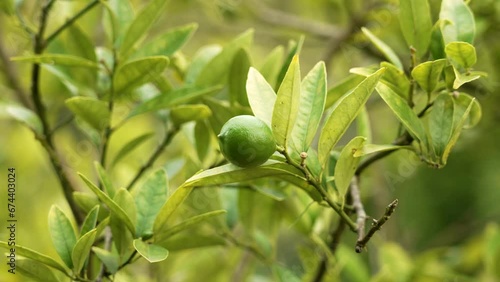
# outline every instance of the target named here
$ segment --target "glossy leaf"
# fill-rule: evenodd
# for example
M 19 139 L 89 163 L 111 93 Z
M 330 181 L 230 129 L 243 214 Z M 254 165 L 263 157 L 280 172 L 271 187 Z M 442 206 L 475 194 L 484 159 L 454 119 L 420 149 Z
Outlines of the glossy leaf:
M 387 86 L 383 84 L 379 84 L 376 88 L 377 91 L 382 98 L 402 123 L 408 131 L 415 139 L 424 144 L 425 148 L 427 148 L 427 141 L 426 132 L 422 123 L 420 120 L 407 103 L 407 101 L 402 98 L 393 91 Z
M 118 152 L 111 163 L 111 167 L 115 166 L 116 164 L 135 149 L 146 141 L 153 136 L 153 133 L 147 133 L 139 136 L 131 140 L 124 145 Z
M 25 277 L 29 277 L 31 281 L 42 282 L 58 282 L 60 281 L 50 269 L 46 266 L 34 260 L 21 258 L 16 258 L 16 270 Z
M 363 27 L 361 30 L 369 39 L 376 47 L 388 60 L 390 62 L 400 69 L 402 70 L 403 69 L 403 65 L 400 60 L 399 58 L 393 50 L 384 42 L 376 36 L 370 31 L 366 28 Z
M 234 57 L 240 49 L 250 46 L 253 40 L 254 31 L 250 29 L 240 35 L 225 46 L 223 50 L 218 54 L 209 62 L 202 69 L 197 77 L 195 84 L 199 86 L 211 86 L 219 84 L 227 81 L 228 72 Z
M 198 27 L 199 24 L 193 23 L 186 25 L 170 29 L 153 39 L 138 50 L 133 56 L 137 58 L 143 57 L 154 56 L 171 56 L 177 52 L 190 39 Z
M 135 234 L 135 228 L 133 223 L 125 211 L 114 201 L 107 195 L 96 186 L 82 174 L 78 173 L 80 177 L 86 184 L 98 197 L 103 203 L 107 205 L 111 212 L 127 227 L 132 234 Z
M 86 97 L 72 97 L 65 101 L 66 106 L 75 114 L 75 116 L 81 119 L 87 123 L 95 129 L 99 131 L 103 130 L 109 125 L 110 121 L 110 115 L 107 103 L 103 101 L 98 100 L 94 98 Z
M 198 97 L 206 95 L 210 95 L 218 91 L 223 87 L 219 86 L 203 87 L 192 86 L 188 86 L 183 88 L 173 89 L 166 93 L 161 94 L 144 102 L 135 108 L 129 113 L 128 118 L 141 114 L 142 114 L 168 108 L 177 105 L 188 102 Z
M 448 94 L 442 94 L 437 96 L 435 100 L 431 111 L 429 115 L 429 129 L 433 147 L 436 155 L 438 157 L 442 156 L 447 145 L 450 139 L 453 129 L 454 104 L 452 97 Z
M 170 1 L 160 0 L 151 0 L 139 13 L 130 24 L 125 34 L 119 50 L 119 57 L 123 59 L 127 57 L 135 47 L 146 35 L 148 30 L 152 27 L 154 23 L 160 16 L 163 12 L 166 7 L 166 4 Z
M 144 84 L 155 80 L 159 76 L 161 75 L 168 65 L 169 61 L 167 57 L 159 56 L 147 57 L 131 61 L 119 67 L 114 78 L 114 92 L 118 97 L 126 94 L 138 87 Z
M 74 273 L 79 273 L 82 269 L 90 253 L 91 248 L 95 240 L 96 236 L 96 229 L 92 229 L 92 230 L 83 235 L 76 243 L 73 249 L 72 254 L 72 259 L 74 267 L 73 266 Z
M 108 271 L 113 274 L 116 273 L 119 267 L 119 256 L 112 252 L 96 247 L 92 247 L 92 250 L 96 255 L 99 259 L 105 266 Z
M 289 138 L 296 119 L 297 113 L 299 107 L 300 91 L 300 69 L 298 57 L 294 57 L 280 87 L 278 88 L 277 97 L 274 107 L 272 116 L 271 129 L 278 145 L 282 146 L 286 149 L 288 145 Z
M 467 42 L 472 44 L 475 36 L 475 23 L 473 14 L 467 4 L 462 0 L 443 0 L 441 4 L 441 9 L 439 17 L 441 24 L 441 31 L 443 35 L 444 41 L 447 44 L 454 41 L 460 41 Z
M 452 64 L 457 68 L 463 68 L 468 69 L 474 65 L 477 61 L 476 52 L 474 46 L 468 43 L 464 42 L 452 42 L 447 44 L 445 48 L 445 52 L 447 56 L 447 58 L 451 60 Z
M 399 19 L 402 32 L 408 45 L 413 47 L 416 49 L 418 58 L 423 56 L 427 51 L 430 41 L 432 27 L 431 16 L 428 0 L 400 0 L 400 10 Z
M 80 237 L 87 233 L 96 227 L 99 211 L 99 205 L 97 205 L 88 213 L 83 222 L 80 231 Z
M 95 161 L 94 164 L 100 183 L 101 183 L 104 190 L 108 195 L 111 198 L 113 198 L 115 194 L 116 190 L 110 178 L 110 177 L 106 171 L 99 162 Z
M 259 69 L 260 72 L 265 79 L 271 86 L 276 84 L 277 77 L 281 68 L 280 69 L 284 55 L 284 47 L 280 45 L 276 47 L 264 58 L 263 63 Z
M 139 254 L 151 263 L 159 262 L 165 260 L 168 256 L 169 253 L 168 250 L 160 246 L 153 244 L 151 244 L 144 242 L 140 239 L 137 239 L 133 241 L 134 248 L 136 249 Z
M 161 244 L 161 242 L 178 233 L 193 227 L 203 222 L 211 219 L 214 217 L 223 215 L 228 212 L 224 210 L 216 210 L 192 217 L 167 229 L 164 231 L 154 235 L 154 239 L 155 243 Z
M 43 134 L 43 128 L 42 123 L 39 117 L 32 111 L 19 105 L 14 104 L 9 102 L 0 102 L 0 118 L 6 117 L 15 119 L 15 120 L 23 123 L 31 129 L 37 134 Z
M 325 108 L 330 108 L 336 102 L 344 95 L 353 90 L 356 86 L 362 82 L 364 78 L 362 76 L 356 75 L 349 75 L 349 76 L 339 82 L 331 88 L 328 90 L 325 104 Z
M 71 256 L 74 247 L 76 243 L 76 235 L 72 225 L 69 219 L 63 211 L 57 206 L 53 205 L 50 210 L 49 215 L 49 229 L 52 240 L 53 243 L 57 252 L 63 261 L 69 268 L 73 268 L 73 264 Z
M 346 131 L 363 107 L 371 94 L 375 88 L 376 84 L 384 73 L 384 69 L 382 69 L 365 79 L 352 91 L 343 96 L 335 105 L 323 128 L 319 138 L 318 151 L 318 156 L 321 164 L 324 167 L 329 157 L 331 151 Z
M 40 64 L 57 65 L 72 67 L 98 68 L 101 67 L 97 63 L 84 58 L 71 55 L 59 54 L 45 54 L 43 55 L 36 55 L 13 57 L 10 59 L 13 61 L 31 63 L 36 64 L 36 63 Z
M 135 194 L 135 201 L 138 209 L 137 232 L 137 237 L 141 237 L 152 234 L 154 222 L 160 210 L 167 200 L 168 194 L 168 186 L 167 175 L 164 169 L 159 169 L 150 175 L 142 186 L 139 187 Z
M 352 139 L 342 150 L 340 154 L 339 158 L 335 167 L 334 177 L 335 184 L 343 207 L 345 200 L 346 194 L 357 167 L 361 159 L 360 157 L 355 157 L 354 154 L 359 151 L 361 151 L 366 141 L 366 137 L 359 136 Z
M 443 69 L 446 64 L 446 59 L 440 59 L 438 60 L 425 62 L 418 65 L 412 70 L 411 74 L 414 80 L 418 83 L 420 87 L 428 93 L 432 93 L 436 88 L 441 77 Z
M 43 264 L 58 270 L 63 273 L 70 278 L 69 270 L 66 266 L 58 262 L 52 258 L 48 256 L 26 247 L 22 246 L 16 244 L 15 248 L 16 250 L 16 254 L 39 262 Z M 3 249 L 9 250 L 13 247 L 6 242 L 0 241 L 0 248 L 5 248 Z
M 276 100 L 276 94 L 271 86 L 259 72 L 259 71 L 251 67 L 249 70 L 246 87 L 248 98 L 249 103 L 255 116 L 263 121 L 270 127 L 271 127 L 272 118 L 274 105 Z
M 249 55 L 244 49 L 240 49 L 236 54 L 230 68 L 228 78 L 229 96 L 231 104 L 234 105 L 238 104 L 244 106 L 249 106 L 246 90 L 247 75 L 251 66 L 251 60 Z
M 170 116 L 173 123 L 178 127 L 186 122 L 203 120 L 211 116 L 212 112 L 208 106 L 201 104 L 190 104 L 188 105 L 180 105 L 175 107 L 170 110 Z
M 167 222 L 172 215 L 190 194 L 194 186 L 184 184 L 180 186 L 169 196 L 167 200 L 163 205 L 157 215 L 154 221 L 153 228 L 153 234 L 155 234 L 163 231 Z
M 462 73 L 454 67 L 453 68 L 454 78 L 455 78 L 453 82 L 453 89 L 457 89 L 461 87 L 462 85 L 486 76 L 487 76 L 487 74 L 483 72 L 475 71 L 469 71 L 465 73 Z
M 311 144 L 315 136 L 323 114 L 327 91 L 326 78 L 326 70 L 324 62 L 320 62 L 308 73 L 301 83 L 299 105 L 296 120 L 293 128 L 291 137 L 295 147 L 300 152 L 306 152 Z

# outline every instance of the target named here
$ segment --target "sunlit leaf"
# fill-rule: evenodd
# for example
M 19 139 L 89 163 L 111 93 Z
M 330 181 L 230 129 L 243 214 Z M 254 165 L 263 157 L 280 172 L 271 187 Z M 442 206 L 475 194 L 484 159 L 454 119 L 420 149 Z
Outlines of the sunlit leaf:
M 159 262 L 164 260 L 168 257 L 169 251 L 161 246 L 144 242 L 140 239 L 137 239 L 133 241 L 133 243 L 134 247 L 141 256 L 151 263 Z
M 385 61 L 380 64 L 380 68 L 384 68 L 386 69 L 381 79 L 381 82 L 387 85 L 399 95 L 404 98 L 408 97 L 410 86 L 410 82 L 407 77 L 405 73 L 394 65 Z
M 105 265 L 107 270 L 111 273 L 116 273 L 119 267 L 119 256 L 112 252 L 96 247 L 92 247 L 92 250 L 103 264 Z
M 113 198 L 115 194 L 116 190 L 110 177 L 106 171 L 102 166 L 100 162 L 96 161 L 95 160 L 94 164 L 100 183 L 101 183 L 104 190 L 109 196 L 111 198 Z
M 349 76 L 339 82 L 331 88 L 328 90 L 325 104 L 325 108 L 329 108 L 344 95 L 355 88 L 356 86 L 362 82 L 364 78 L 362 76 L 358 75 L 349 75 Z
M 404 149 L 413 150 L 413 147 L 409 146 L 392 145 L 388 145 L 368 144 L 364 144 L 361 150 L 356 150 L 353 155 L 355 157 L 359 157 L 379 152 L 390 151 L 398 150 L 400 149 Z
M 477 71 L 470 71 L 463 73 L 462 73 L 454 67 L 453 66 L 453 71 L 455 79 L 454 78 L 453 85 L 453 89 L 457 89 L 461 87 L 462 85 L 478 79 L 482 77 L 486 77 L 487 75 L 486 73 Z
M 37 134 L 43 134 L 43 128 L 42 123 L 39 117 L 35 113 L 28 109 L 16 104 L 2 101 L 0 104 L 0 118 L 12 118 L 18 121 L 23 123 L 33 130 Z
M 255 116 L 263 121 L 270 127 L 271 127 L 272 118 L 274 105 L 276 100 L 276 94 L 271 86 L 259 72 L 259 71 L 251 67 L 249 71 L 247 80 L 246 87 L 248 98 L 249 103 Z

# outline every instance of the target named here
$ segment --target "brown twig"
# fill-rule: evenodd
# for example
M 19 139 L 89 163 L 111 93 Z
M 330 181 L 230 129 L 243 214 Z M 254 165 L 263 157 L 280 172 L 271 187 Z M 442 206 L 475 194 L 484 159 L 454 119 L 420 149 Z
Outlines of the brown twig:
M 357 218 L 356 222 L 358 229 L 357 231 L 358 235 L 358 241 L 362 240 L 363 237 L 364 239 L 365 233 L 365 224 L 367 217 L 366 213 L 364 209 L 363 204 L 361 200 L 360 191 L 358 183 L 358 180 L 359 176 L 354 176 L 351 181 L 350 189 L 352 200 L 353 206 L 356 212 Z
M 357 253 L 361 253 L 363 249 L 364 249 L 366 245 L 375 233 L 380 230 L 383 224 L 388 220 L 395 210 L 398 204 L 398 199 L 396 199 L 388 205 L 384 214 L 380 219 L 376 220 L 374 219 L 371 227 L 367 234 L 362 238 L 357 241 L 355 249 Z

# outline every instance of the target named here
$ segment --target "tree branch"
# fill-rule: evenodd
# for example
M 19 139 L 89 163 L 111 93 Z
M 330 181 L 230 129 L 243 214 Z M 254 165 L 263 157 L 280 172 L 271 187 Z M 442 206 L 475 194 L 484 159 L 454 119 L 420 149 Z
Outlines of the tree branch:
M 356 212 L 357 218 L 356 223 L 358 230 L 357 229 L 358 237 L 358 241 L 362 240 L 363 237 L 364 239 L 365 233 L 365 224 L 367 216 L 363 206 L 363 204 L 361 200 L 360 191 L 358 183 L 359 178 L 358 176 L 354 176 L 351 181 L 350 189 L 353 206 Z

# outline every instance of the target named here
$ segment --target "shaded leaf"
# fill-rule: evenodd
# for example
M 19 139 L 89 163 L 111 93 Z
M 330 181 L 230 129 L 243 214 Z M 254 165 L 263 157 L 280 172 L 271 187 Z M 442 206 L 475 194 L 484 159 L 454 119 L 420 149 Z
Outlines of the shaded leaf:
M 453 129 L 454 104 L 452 99 L 449 94 L 442 94 L 437 96 L 434 102 L 432 109 L 429 115 L 429 129 L 433 147 L 436 155 L 439 159 L 443 154 L 445 149 L 450 139 Z
M 169 253 L 168 250 L 158 245 L 145 243 L 141 239 L 137 239 L 133 241 L 134 248 L 138 251 L 138 253 L 151 263 L 159 262 L 165 260 L 168 256 Z
M 272 118 L 274 105 L 276 100 L 276 94 L 271 86 L 259 72 L 259 71 L 251 67 L 249 70 L 246 87 L 248 98 L 249 103 L 255 116 L 263 121 L 270 127 L 271 127 Z
M 363 81 L 364 77 L 357 75 L 349 75 L 349 76 L 342 80 L 337 84 L 328 90 L 325 104 L 325 108 L 329 108 L 343 96 L 352 90 L 359 84 Z
M 95 161 L 94 164 L 99 180 L 105 192 L 112 198 L 114 197 L 116 190 L 109 176 L 106 171 L 99 162 Z
M 127 63 L 118 68 L 114 77 L 114 93 L 119 97 L 148 82 L 155 81 L 157 77 L 161 76 L 161 75 L 168 65 L 169 61 L 167 57 L 159 56 L 148 57 L 135 60 Z
M 376 47 L 388 60 L 390 62 L 400 69 L 402 70 L 403 66 L 399 58 L 393 50 L 386 43 L 381 40 L 370 31 L 366 28 L 362 27 L 364 28 L 361 28 L 362 31 Z
M 305 37 L 304 35 L 301 35 L 298 41 L 291 40 L 288 45 L 288 53 L 284 61 L 277 78 L 276 83 L 275 89 L 277 89 L 281 85 L 284 78 L 292 62 L 294 57 L 299 55 L 301 51 L 302 47 L 304 43 Z
M 231 104 L 232 105 L 238 104 L 244 106 L 249 106 L 246 90 L 247 75 L 251 66 L 251 62 L 249 54 L 244 49 L 240 49 L 236 54 L 230 68 L 228 78 L 229 96 Z
M 362 150 L 363 146 L 366 141 L 366 137 L 359 136 L 352 139 L 342 150 L 336 165 L 334 174 L 335 178 L 334 179 L 337 190 L 342 205 L 343 206 L 345 202 L 345 197 L 349 187 L 351 181 L 355 173 L 357 167 L 361 159 L 360 157 L 355 157 L 355 153 Z
M 49 213 L 49 229 L 52 240 L 56 250 L 59 255 L 63 261 L 69 268 L 73 268 L 73 264 L 71 256 L 74 247 L 76 243 L 76 235 L 72 225 L 70 221 L 63 211 L 59 208 L 53 204 Z
M 211 141 L 211 135 L 212 135 L 209 127 L 206 122 L 207 121 L 202 120 L 198 121 L 197 121 L 194 129 L 195 143 L 197 153 L 199 160 L 203 163 L 211 147 L 212 142 Z
M 197 121 L 205 119 L 212 115 L 212 111 L 208 106 L 201 104 L 192 104 L 188 105 L 180 105 L 175 107 L 171 109 L 170 114 L 171 119 L 174 124 L 178 127 L 184 123 L 192 121 Z
M 38 282 L 56 282 L 60 281 L 49 268 L 42 264 L 34 260 L 18 258 L 16 261 L 16 270 L 24 276 Z
M 124 145 L 118 152 L 111 163 L 111 167 L 115 166 L 117 163 L 130 153 L 136 148 L 153 136 L 153 133 L 147 133 L 139 136 L 131 140 Z M 114 195 L 112 196 L 109 197 L 114 197 Z
M 113 199 L 114 202 L 126 213 L 127 217 L 132 223 L 134 227 L 137 225 L 137 209 L 134 198 L 128 190 L 124 188 L 119 188 L 121 189 L 118 189 Z
M 110 115 L 107 103 L 103 101 L 98 100 L 94 98 L 86 97 L 72 97 L 65 101 L 66 106 L 79 118 L 86 122 L 95 129 L 100 131 L 105 129 L 109 125 L 110 121 Z
M 214 56 L 215 57 L 222 52 L 222 47 L 218 45 L 208 45 L 210 46 L 205 46 L 199 49 L 192 59 L 191 63 L 187 68 L 184 80 L 187 85 L 193 84 L 198 78 L 201 72 L 209 62 L 213 60 Z
M 265 79 L 271 86 L 276 84 L 277 77 L 281 68 L 279 67 L 281 66 L 284 54 L 284 47 L 280 45 L 276 47 L 264 58 L 263 63 L 259 69 L 260 72 Z
M 443 37 L 441 30 L 441 21 L 439 21 L 433 26 L 430 45 L 430 51 L 434 60 L 436 60 L 441 59 L 446 57 L 446 55 L 444 51 L 445 45 Z
M 356 150 L 353 155 L 355 157 L 359 157 L 367 155 L 374 153 L 386 151 L 391 151 L 395 150 L 404 149 L 413 150 L 413 147 L 409 146 L 389 145 L 368 144 L 364 144 L 361 150 Z
M 113 274 L 116 273 L 119 267 L 119 256 L 114 253 L 111 252 L 97 247 L 92 247 L 92 250 L 96 255 L 99 259 L 105 266 L 108 271 Z
M 193 186 L 188 185 L 184 184 L 180 186 L 174 191 L 163 205 L 157 215 L 154 221 L 153 228 L 153 234 L 163 231 L 163 229 L 171 216 L 190 194 L 193 188 Z
M 95 240 L 96 236 L 96 229 L 92 229 L 92 230 L 83 235 L 76 243 L 72 251 L 72 257 L 74 273 L 79 273 L 82 269 L 89 255 L 92 246 Z

